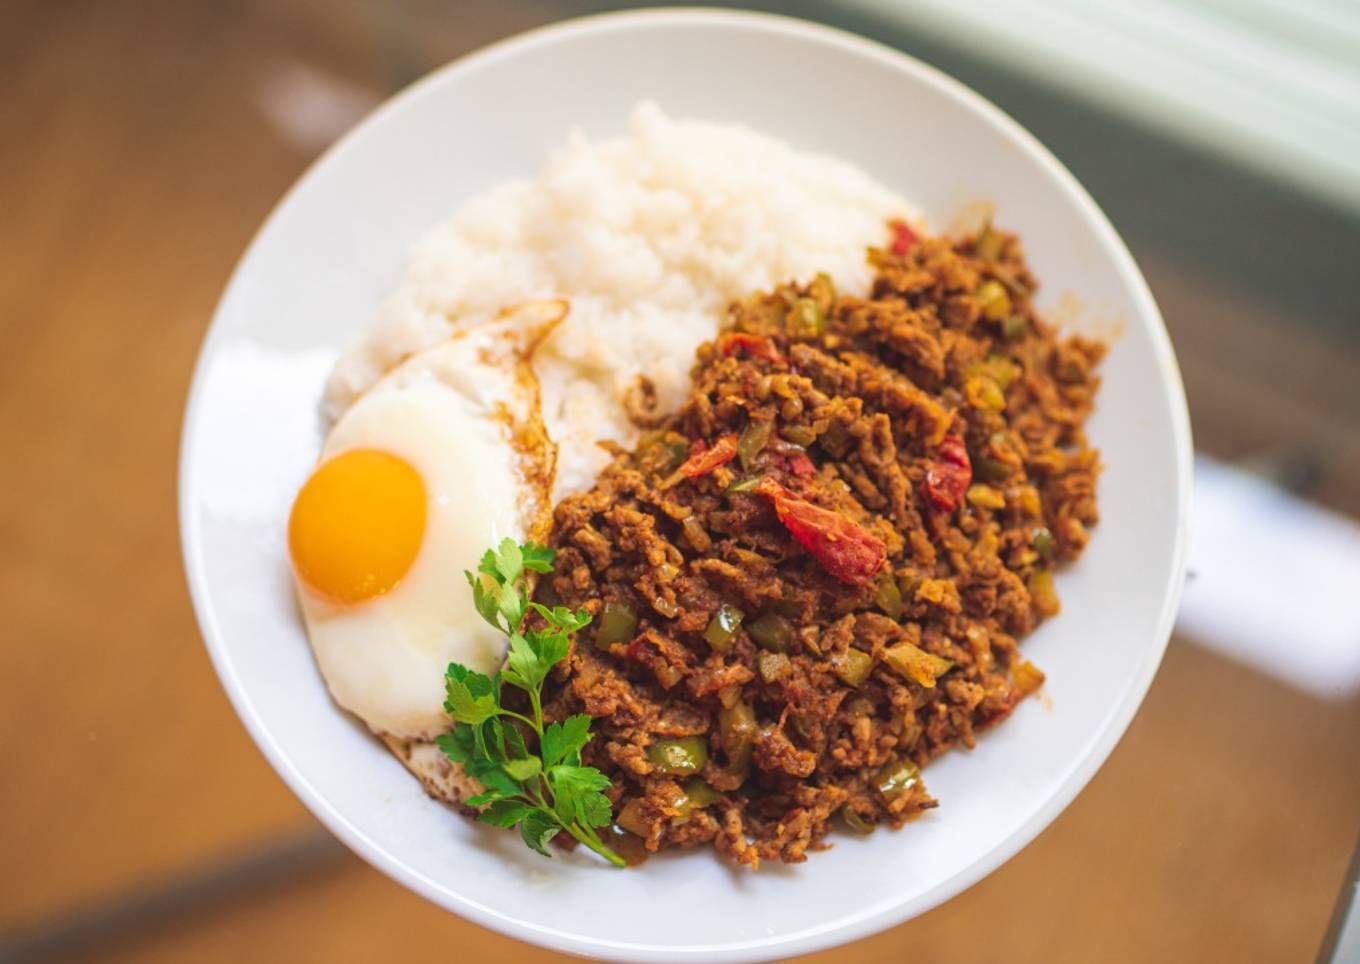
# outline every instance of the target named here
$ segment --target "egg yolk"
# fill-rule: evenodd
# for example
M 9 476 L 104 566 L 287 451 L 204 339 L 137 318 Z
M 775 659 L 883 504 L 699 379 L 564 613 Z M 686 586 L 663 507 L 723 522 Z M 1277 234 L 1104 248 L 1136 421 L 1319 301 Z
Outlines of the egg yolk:
M 409 570 L 419 550 L 424 533 L 428 500 L 421 477 L 409 463 L 383 451 L 357 448 L 337 455 L 319 465 L 297 495 L 289 519 L 289 547 L 295 570 L 302 581 L 316 591 L 342 603 L 356 603 L 377 597 L 393 588 Z

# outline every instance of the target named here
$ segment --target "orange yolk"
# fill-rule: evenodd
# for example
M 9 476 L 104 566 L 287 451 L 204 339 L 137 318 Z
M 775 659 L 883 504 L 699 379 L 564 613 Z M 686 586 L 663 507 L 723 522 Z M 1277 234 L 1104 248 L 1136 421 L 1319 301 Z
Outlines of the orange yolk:
M 289 519 L 289 546 L 294 567 L 301 580 L 316 591 L 339 602 L 356 603 L 377 597 L 393 588 L 409 570 L 419 550 L 424 534 L 428 498 L 421 477 L 408 462 L 372 448 L 345 451 L 319 465 L 297 495 Z

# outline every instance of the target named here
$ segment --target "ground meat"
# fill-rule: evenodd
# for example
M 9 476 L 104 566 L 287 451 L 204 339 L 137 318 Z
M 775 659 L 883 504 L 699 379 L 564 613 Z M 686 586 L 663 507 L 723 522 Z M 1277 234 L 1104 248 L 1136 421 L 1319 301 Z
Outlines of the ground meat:
M 829 278 L 753 296 L 730 307 L 728 329 L 698 350 L 691 393 L 679 412 L 662 419 L 643 385 L 630 403 L 647 432 L 637 452 L 618 452 L 590 491 L 565 499 L 555 510 L 556 571 L 538 585 L 539 600 L 601 611 L 605 603 L 630 609 L 638 623 L 632 639 L 600 646 L 587 628 L 547 687 L 549 717 L 583 711 L 593 717 L 595 734 L 583 758 L 609 775 L 618 823 L 651 850 L 709 844 L 734 862 L 755 867 L 762 858 L 796 862 L 820 847 L 837 813 L 857 832 L 900 825 L 935 805 L 916 769 L 1004 719 L 1043 676 L 1018 656 L 1017 639 L 1057 609 L 1050 570 L 1082 552 L 1095 522 L 1098 462 L 1081 429 L 1094 401 L 1103 346 L 1080 338 L 1061 339 L 1032 309 L 1033 282 L 1015 237 L 990 228 L 959 240 L 923 237 L 870 253 L 878 272 L 870 298 L 838 298 Z M 686 773 L 665 772 L 654 751 L 670 739 L 708 748 Z

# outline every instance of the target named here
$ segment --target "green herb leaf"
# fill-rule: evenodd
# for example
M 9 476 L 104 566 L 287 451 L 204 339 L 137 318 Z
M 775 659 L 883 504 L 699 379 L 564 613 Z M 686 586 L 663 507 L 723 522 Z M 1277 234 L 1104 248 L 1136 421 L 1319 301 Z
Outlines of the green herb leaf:
M 506 756 L 510 759 L 520 759 L 530 755 L 524 736 L 515 721 L 507 719 L 503 725 L 504 737 L 504 744 L 506 748 Z
M 446 696 L 445 709 L 457 722 L 478 725 L 497 713 L 497 702 L 494 682 L 485 675 L 471 671 L 460 665 L 451 663 L 446 670 Z
M 550 609 L 536 602 L 528 604 L 536 612 L 551 626 L 563 632 L 572 633 L 577 631 L 590 623 L 592 616 L 584 609 L 578 610 L 574 612 L 565 606 L 557 606 Z
M 542 633 L 531 630 L 527 635 L 528 644 L 535 655 L 536 685 L 542 682 L 553 667 L 564 659 L 570 647 L 569 637 L 563 633 L 558 632 Z
M 608 825 L 612 819 L 612 806 L 603 792 L 611 782 L 596 768 L 581 766 L 581 751 L 589 740 L 590 717 L 581 713 L 544 726 L 541 688 L 552 668 L 567 657 L 572 635 L 591 622 L 590 612 L 560 606 L 548 607 L 528 601 L 530 573 L 551 573 L 554 550 L 534 543 L 519 545 L 508 539 L 482 556 L 475 572 L 465 572 L 478 613 L 510 641 L 505 668 L 493 677 L 450 663 L 445 674 L 446 710 L 455 722 L 451 731 L 436 738 L 442 752 L 485 788 L 466 802 L 482 809 L 478 819 L 497 826 L 518 828 L 527 846 L 548 857 L 547 842 L 563 830 L 619 867 L 624 861 L 603 843 L 593 828 Z M 521 713 L 501 705 L 503 683 L 524 691 L 529 697 L 529 709 Z M 537 750 L 530 750 L 530 738 L 536 740 Z
M 497 552 L 493 549 L 487 549 L 479 561 L 478 571 L 491 577 L 499 585 L 504 585 L 505 579 L 498 565 Z
M 501 797 L 514 797 L 523 793 L 523 788 L 520 783 L 513 778 L 499 765 L 482 761 L 474 761 L 464 766 L 467 772 L 490 790 L 497 791 Z
M 474 601 L 474 606 L 483 619 L 499 631 L 503 631 L 499 621 L 499 592 L 489 591 L 482 577 L 470 571 L 465 570 L 464 574 L 472 590 Z
M 551 769 L 550 776 L 554 789 L 573 792 L 600 791 L 608 788 L 611 784 L 609 778 L 594 767 L 559 765 Z
M 496 587 L 494 591 L 483 587 L 484 596 L 493 596 L 498 616 L 504 617 L 505 623 L 501 625 L 498 618 L 487 618 L 486 601 L 477 599 L 477 580 L 468 576 L 474 592 L 474 600 L 480 614 L 499 629 L 508 632 L 516 632 L 522 623 L 527 601 L 527 591 L 521 580 L 524 570 L 524 555 L 521 547 L 508 537 L 494 550 L 488 550 L 479 562 L 478 571 L 489 577 Z
M 435 741 L 437 745 L 447 758 L 456 763 L 464 763 L 471 759 L 473 754 L 471 731 L 465 727 L 458 727 L 449 732 L 438 736 Z
M 498 800 L 507 799 L 508 796 L 497 790 L 486 790 L 467 799 L 464 803 L 470 807 L 480 807 Z
M 504 578 L 504 583 L 511 584 L 518 580 L 523 568 L 522 564 L 523 558 L 519 545 L 509 538 L 505 538 L 501 543 L 496 554 L 497 567 Z
M 499 613 L 505 618 L 506 626 L 516 629 L 522 624 L 527 603 L 527 594 L 522 591 L 512 591 L 510 587 L 502 587 L 499 598 Z
M 562 816 L 564 809 L 571 814 L 573 819 L 587 826 L 604 826 L 612 820 L 612 809 L 607 797 L 600 792 L 610 786 L 610 780 L 595 768 L 578 766 L 556 766 L 549 771 L 548 778 L 558 805 L 557 812 Z
M 538 775 L 542 770 L 542 762 L 536 755 L 508 761 L 502 766 L 506 773 L 514 779 L 522 783 Z
M 609 826 L 613 820 L 613 811 L 609 799 L 601 792 L 592 792 L 579 795 L 577 799 L 577 806 L 580 822 L 592 827 L 602 827 Z
M 579 752 L 589 740 L 590 717 L 584 714 L 574 714 L 561 723 L 554 722 L 546 728 L 541 744 L 541 751 L 544 767 L 550 769 L 563 762 L 574 763 L 579 762 Z
M 497 800 L 485 808 L 477 817 L 479 821 L 499 827 L 512 828 L 537 808 L 527 803 L 509 800 Z
M 523 568 L 540 573 L 547 573 L 552 571 L 552 563 L 555 557 L 555 550 L 548 547 L 530 542 L 520 546 Z
M 543 665 L 536 647 L 527 639 L 517 633 L 509 637 L 510 643 L 507 664 L 506 680 L 519 688 L 531 692 L 536 692 L 546 678 L 549 667 Z
M 535 807 L 525 814 L 519 825 L 522 838 L 533 849 L 545 857 L 551 856 L 546 849 L 547 845 L 561 828 L 554 814 L 550 811 Z

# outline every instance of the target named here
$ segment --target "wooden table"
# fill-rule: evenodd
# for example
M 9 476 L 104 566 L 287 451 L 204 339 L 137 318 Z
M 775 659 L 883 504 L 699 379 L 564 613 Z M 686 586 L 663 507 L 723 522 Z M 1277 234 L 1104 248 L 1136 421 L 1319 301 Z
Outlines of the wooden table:
M 0 657 L 0 868 L 0 932 L 70 925 L 69 912 L 100 907 L 170 876 L 197 872 L 276 841 L 311 855 L 264 879 L 82 949 L 81 957 L 105 961 L 367 960 L 451 954 L 485 963 L 554 959 L 441 912 L 330 845 L 251 744 L 219 689 L 192 620 L 179 563 L 174 476 L 182 405 L 196 348 L 234 261 L 265 213 L 321 146 L 270 121 L 266 102 L 288 76 L 334 77 L 355 103 L 380 94 L 416 66 L 326 19 L 373 14 L 361 4 L 115 3 L 6 0 L 0 19 L 0 435 L 7 453 L 0 513 L 0 597 L 4 602 Z M 1308 960 L 1316 950 L 1353 843 L 1360 807 L 1360 703 L 1317 701 L 1176 639 L 1140 717 L 1089 789 L 1029 849 L 961 897 L 911 923 L 816 960 L 873 961 Z M 480 2 L 441 14 L 450 53 L 548 18 L 539 6 Z M 408 14 L 433 11 L 431 3 L 410 2 Z

